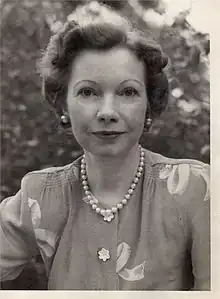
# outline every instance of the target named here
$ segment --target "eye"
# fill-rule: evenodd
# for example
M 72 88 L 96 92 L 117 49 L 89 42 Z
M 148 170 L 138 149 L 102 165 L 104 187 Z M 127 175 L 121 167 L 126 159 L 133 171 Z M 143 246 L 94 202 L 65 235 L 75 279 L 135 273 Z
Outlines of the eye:
M 94 89 L 89 87 L 85 87 L 85 88 L 80 89 L 77 94 L 78 95 L 80 95 L 84 97 L 88 97 L 92 96 L 97 95 L 97 93 Z
M 138 95 L 138 91 L 134 88 L 132 87 L 128 87 L 126 88 L 119 93 L 120 96 L 133 97 L 137 95 Z

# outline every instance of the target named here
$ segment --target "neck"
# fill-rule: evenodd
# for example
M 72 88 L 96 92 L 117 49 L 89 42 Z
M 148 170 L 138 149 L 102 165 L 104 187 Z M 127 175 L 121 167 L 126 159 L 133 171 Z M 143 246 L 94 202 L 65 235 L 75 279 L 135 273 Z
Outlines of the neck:
M 102 203 L 111 205 L 117 203 L 123 198 L 127 191 L 136 172 L 139 163 L 140 155 L 140 149 L 138 149 L 138 145 L 135 145 L 125 156 L 121 157 L 98 157 L 90 153 L 85 152 L 85 157 L 87 172 L 88 180 L 91 191 L 96 198 Z

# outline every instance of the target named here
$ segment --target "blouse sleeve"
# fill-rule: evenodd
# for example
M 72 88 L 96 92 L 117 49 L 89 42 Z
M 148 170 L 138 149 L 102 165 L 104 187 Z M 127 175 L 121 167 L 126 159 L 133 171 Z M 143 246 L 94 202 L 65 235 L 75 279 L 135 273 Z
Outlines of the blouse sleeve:
M 17 193 L 17 194 L 2 201 L 0 205 L 0 274 L 0 281 L 13 280 L 20 274 L 27 264 L 32 258 L 38 254 L 37 246 L 34 235 L 28 202 L 28 198 L 26 194 L 26 177 L 23 177 L 21 185 L 21 189 Z
M 190 177 L 191 188 L 190 203 L 188 207 L 188 213 L 190 216 L 192 244 L 191 251 L 192 266 L 194 278 L 194 290 L 210 290 L 210 200 L 209 177 L 209 166 L 204 164 L 203 166 L 197 165 L 191 165 L 191 179 Z

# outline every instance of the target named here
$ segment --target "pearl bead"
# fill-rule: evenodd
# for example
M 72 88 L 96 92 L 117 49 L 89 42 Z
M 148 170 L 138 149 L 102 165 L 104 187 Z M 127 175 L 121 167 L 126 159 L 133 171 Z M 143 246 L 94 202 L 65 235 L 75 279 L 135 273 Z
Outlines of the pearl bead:
M 117 208 L 120 209 L 124 208 L 123 207 L 123 206 L 120 202 L 118 205 L 117 203 Z
M 87 181 L 85 180 L 83 180 L 82 183 L 84 185 L 88 185 Z
M 95 209 L 98 207 L 96 206 L 98 205 L 94 204 L 92 205 L 92 209 L 96 210 Z
M 90 205 L 94 204 L 94 202 L 95 201 L 91 200 L 89 201 Z
M 122 201 L 123 204 L 127 204 L 127 199 L 124 198 Z
M 130 194 L 126 194 L 125 197 L 128 201 L 129 200 L 131 196 Z
M 139 167 L 138 170 L 140 172 L 144 171 L 143 170 L 143 167 Z
M 106 213 L 111 213 L 111 209 L 106 209 Z
M 141 161 L 139 165 L 142 167 L 144 166 L 144 162 L 142 160 L 142 163 Z
M 118 207 L 112 207 L 112 209 L 111 209 L 113 213 L 116 213 L 118 209 L 116 208 Z
M 100 212 L 102 215 L 105 214 L 105 210 L 103 209 L 102 208 Z
M 145 158 L 144 160 L 144 157 L 141 157 L 140 160 L 140 162 L 144 162 Z
M 85 164 L 81 164 L 81 169 L 86 169 L 86 165 Z
M 134 189 L 136 188 L 136 184 L 134 182 L 132 185 L 131 183 L 131 188 Z
M 144 157 L 145 154 L 144 151 L 141 151 L 141 157 Z
M 81 173 L 84 174 L 86 174 L 86 170 L 85 169 L 81 169 Z
M 90 190 L 89 189 L 89 188 L 86 184 L 84 187 L 83 185 L 83 189 L 86 191 Z
M 133 189 L 129 189 L 128 192 L 129 194 L 133 194 L 134 189 L 133 191 Z
M 90 195 L 90 191 L 86 190 L 88 191 L 85 191 L 85 195 L 92 197 Z
M 87 176 L 86 175 L 82 175 L 82 180 L 86 180 L 87 178 Z
M 96 209 L 96 213 L 100 213 L 101 210 L 98 206 Z
M 138 183 L 139 179 L 140 178 L 135 177 L 134 180 L 135 183 Z
M 95 197 L 93 200 L 96 205 L 98 202 L 98 201 Z
M 141 177 L 142 173 L 141 172 L 137 172 L 136 176 L 139 177 Z

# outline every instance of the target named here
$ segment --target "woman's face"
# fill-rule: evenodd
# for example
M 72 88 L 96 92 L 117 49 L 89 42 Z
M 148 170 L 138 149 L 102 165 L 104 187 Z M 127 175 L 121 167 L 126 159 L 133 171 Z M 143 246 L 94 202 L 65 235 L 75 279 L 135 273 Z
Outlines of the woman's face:
M 110 156 L 123 155 L 134 147 L 138 142 L 143 131 L 145 115 L 147 106 L 147 100 L 144 71 L 144 65 L 130 50 L 120 47 L 105 51 L 96 51 L 86 50 L 80 53 L 74 61 L 68 87 L 67 103 L 68 107 L 68 111 L 71 121 L 73 133 L 78 142 L 84 150 L 96 155 L 103 156 Z

